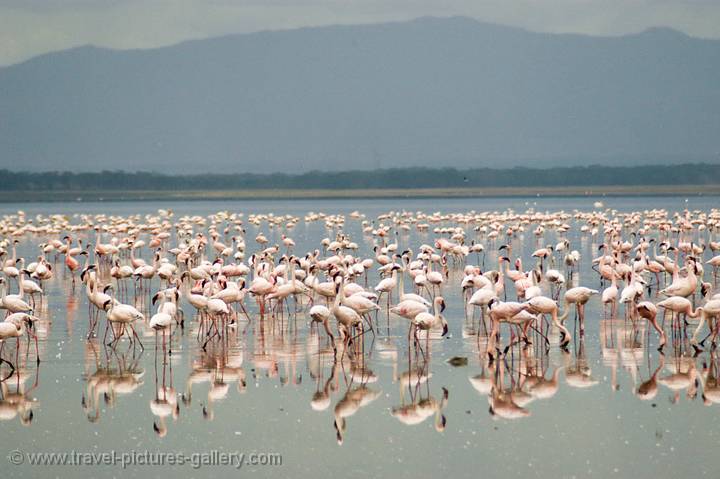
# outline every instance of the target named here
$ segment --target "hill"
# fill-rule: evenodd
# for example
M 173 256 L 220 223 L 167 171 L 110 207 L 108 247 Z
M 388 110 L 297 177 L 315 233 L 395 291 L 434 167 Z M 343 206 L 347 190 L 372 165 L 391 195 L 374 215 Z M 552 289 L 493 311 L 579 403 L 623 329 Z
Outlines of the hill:
M 33 171 L 148 170 L 171 173 L 294 172 L 448 166 L 459 168 L 602 164 L 629 165 L 652 163 L 717 161 L 720 145 L 720 41 L 696 39 L 669 29 L 652 29 L 639 34 L 616 37 L 545 34 L 478 22 L 467 18 L 422 18 L 412 22 L 312 28 L 226 36 L 151 50 L 117 51 L 85 47 L 45 55 L 0 70 L 0 167 Z

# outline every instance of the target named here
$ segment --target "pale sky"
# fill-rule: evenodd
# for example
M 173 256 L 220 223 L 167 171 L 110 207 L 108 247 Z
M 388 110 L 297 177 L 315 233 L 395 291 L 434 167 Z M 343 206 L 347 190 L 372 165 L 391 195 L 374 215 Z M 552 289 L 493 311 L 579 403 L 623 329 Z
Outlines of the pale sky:
M 720 0 L 0 0 L 0 66 L 16 63 L 43 53 L 87 44 L 118 49 L 151 48 L 178 43 L 184 40 L 211 37 L 225 34 L 335 24 L 375 23 L 416 18 L 422 16 L 447 16 L 462 15 L 490 22 L 522 27 L 533 31 L 582 33 L 597 35 L 615 35 L 637 32 L 653 26 L 668 26 L 697 37 L 720 38 Z

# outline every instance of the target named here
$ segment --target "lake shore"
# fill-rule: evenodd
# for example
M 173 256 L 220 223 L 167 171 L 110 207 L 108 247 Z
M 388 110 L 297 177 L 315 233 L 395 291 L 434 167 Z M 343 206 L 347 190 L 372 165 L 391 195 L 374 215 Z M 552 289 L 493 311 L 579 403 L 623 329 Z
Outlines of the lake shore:
M 715 185 L 701 185 L 618 186 L 588 187 L 579 186 L 559 187 L 430 188 L 396 189 L 255 189 L 233 190 L 186 190 L 176 191 L 150 190 L 130 191 L 96 190 L 84 191 L 68 190 L 46 191 L 0 191 L 0 202 L 6 203 L 21 202 L 51 202 L 128 201 L 164 200 L 169 201 L 232 200 L 315 199 L 382 199 L 405 198 L 461 198 L 550 196 L 565 197 L 642 196 L 711 195 L 720 195 L 720 184 Z

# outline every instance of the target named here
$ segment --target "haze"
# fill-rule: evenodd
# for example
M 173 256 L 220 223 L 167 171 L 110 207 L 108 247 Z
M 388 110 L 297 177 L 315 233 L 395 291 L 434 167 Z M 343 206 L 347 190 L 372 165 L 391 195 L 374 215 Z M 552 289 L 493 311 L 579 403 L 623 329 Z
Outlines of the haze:
M 0 65 L 18 62 L 39 54 L 84 45 L 122 49 L 166 46 L 190 39 L 207 38 L 226 34 L 322 25 L 372 23 L 407 20 L 423 16 L 465 16 L 488 22 L 517 26 L 540 32 L 567 32 L 597 35 L 616 35 L 639 32 L 651 27 L 666 26 L 697 37 L 720 38 L 720 2 L 712 0 L 448 0 L 440 2 L 429 0 L 107 0 L 0 0 Z
M 694 38 L 672 28 L 652 28 L 639 33 L 612 37 L 540 33 L 460 17 L 444 18 L 427 17 L 405 22 L 318 27 L 222 36 L 153 49 L 114 50 L 85 47 L 42 55 L 25 62 L 0 69 L 0 167 L 16 171 L 63 171 L 138 170 L 170 173 L 257 172 L 370 169 L 400 167 L 454 167 L 563 166 L 593 164 L 634 165 L 657 163 L 719 162 L 720 145 L 720 40 Z M 60 15 L 69 8 L 66 3 L 31 1 L 21 10 L 36 15 Z M 125 2 L 74 2 L 70 5 L 100 14 L 109 9 L 126 7 Z M 715 10 L 699 1 L 692 11 Z M 158 23 L 156 40 L 167 30 Z M 215 1 L 209 9 L 230 5 Z

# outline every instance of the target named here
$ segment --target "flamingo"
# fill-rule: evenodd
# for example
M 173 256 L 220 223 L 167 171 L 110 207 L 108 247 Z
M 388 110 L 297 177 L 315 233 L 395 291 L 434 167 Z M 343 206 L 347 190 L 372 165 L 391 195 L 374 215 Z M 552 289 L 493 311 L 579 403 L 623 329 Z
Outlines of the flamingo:
M 22 280 L 19 281 L 20 287 L 19 294 L 7 294 L 7 283 L 4 278 L 0 278 L 0 309 L 4 309 L 8 311 L 8 314 L 13 313 L 32 313 L 33 309 L 24 299 L 24 289 Z
M 687 298 L 680 296 L 672 296 L 656 304 L 657 307 L 662 308 L 666 311 L 668 310 L 672 311 L 673 321 L 676 314 L 679 316 L 683 314 L 687 317 L 692 318 L 696 318 L 703 312 L 704 308 L 701 306 L 693 310 L 692 303 Z
M 442 327 L 442 332 L 441 336 L 445 336 L 448 331 L 448 324 L 444 317 L 440 314 L 445 310 L 445 302 L 443 297 L 438 296 L 433 299 L 433 308 L 434 312 L 432 315 L 428 312 L 421 312 L 414 316 L 410 321 L 410 329 L 408 335 L 408 341 L 413 332 L 415 333 L 415 338 L 417 341 L 417 334 L 420 330 L 426 332 L 426 349 L 429 342 L 429 330 L 436 326 Z
M 334 340 L 334 336 L 329 326 L 329 319 L 331 316 L 331 312 L 326 306 L 322 305 L 313 305 L 308 313 L 311 318 L 311 324 L 321 323 L 323 326 L 326 333 L 336 354 L 337 350 Z
M 657 350 L 661 352 L 666 342 L 666 336 L 664 330 L 658 325 L 656 317 L 657 313 L 657 308 L 652 302 L 648 301 L 639 302 L 636 308 L 639 316 L 648 321 L 658 333 L 660 340 Z
M 103 342 L 107 341 L 106 340 L 109 327 L 113 324 L 113 332 L 115 335 L 114 325 L 119 324 L 121 329 L 115 336 L 115 339 L 108 345 L 114 345 L 120 339 L 129 327 L 132 334 L 130 338 L 134 348 L 134 341 L 137 340 L 144 351 L 144 347 L 133 325 L 136 320 L 144 321 L 144 315 L 131 305 L 120 303 L 115 303 L 114 296 L 104 304 L 103 308 L 106 312 L 107 322 Z
M 582 286 L 580 287 L 575 287 L 567 290 L 564 296 L 565 307 L 565 311 L 559 319 L 563 322 L 569 314 L 570 304 L 574 304 L 576 308 L 576 316 L 580 323 L 580 329 L 581 335 L 584 331 L 584 312 L 585 304 L 589 301 L 590 297 L 596 294 L 599 294 L 599 291 Z

